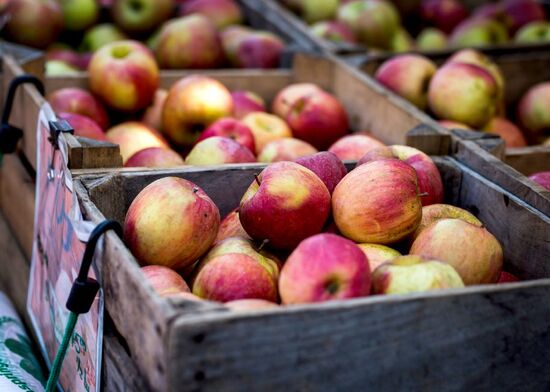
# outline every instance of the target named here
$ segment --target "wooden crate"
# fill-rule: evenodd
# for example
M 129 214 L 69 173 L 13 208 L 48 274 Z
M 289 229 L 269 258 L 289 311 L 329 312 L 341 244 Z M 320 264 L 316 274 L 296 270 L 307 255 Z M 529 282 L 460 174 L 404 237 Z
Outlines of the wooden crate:
M 350 300 L 263 310 L 244 314 L 232 312 L 220 305 L 204 301 L 200 303 L 158 297 L 144 280 L 136 261 L 119 238 L 108 233 L 104 257 L 99 264 L 106 305 L 117 329 L 127 342 L 132 359 L 154 390 L 204 389 L 209 390 L 268 390 L 288 388 L 295 390 L 371 389 L 376 390 L 463 390 L 474 386 L 480 390 L 491 390 L 497 382 L 511 390 L 540 390 L 550 384 L 550 374 L 543 368 L 550 355 L 545 346 L 549 343 L 547 297 L 550 293 L 550 219 L 510 193 L 493 184 L 450 156 L 435 158 L 445 182 L 447 201 L 472 211 L 500 241 L 504 247 L 506 268 L 525 279 L 544 279 L 510 284 L 476 286 L 463 289 L 401 296 L 376 296 Z M 106 218 L 115 219 L 122 223 L 129 204 L 141 189 L 158 178 L 172 175 L 185 178 L 201 186 L 219 207 L 222 216 L 235 207 L 261 165 L 250 164 L 205 168 L 185 168 L 157 171 L 113 172 L 107 175 L 80 175 L 75 184 L 85 217 L 97 223 Z

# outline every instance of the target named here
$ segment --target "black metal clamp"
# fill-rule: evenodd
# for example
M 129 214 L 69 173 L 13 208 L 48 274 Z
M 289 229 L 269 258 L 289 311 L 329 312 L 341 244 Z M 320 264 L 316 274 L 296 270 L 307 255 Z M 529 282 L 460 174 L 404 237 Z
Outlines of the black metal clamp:
M 50 135 L 49 139 L 50 143 L 54 146 L 54 148 L 58 149 L 58 141 L 60 133 L 67 133 L 74 134 L 74 130 L 70 124 L 65 120 L 59 119 L 55 121 L 49 121 L 49 125 Z
M 111 220 L 105 220 L 93 229 L 86 247 L 78 275 L 72 286 L 66 305 L 68 310 L 76 314 L 82 314 L 88 312 L 100 287 L 99 282 L 88 276 L 96 246 L 99 239 L 107 230 L 114 230 L 120 238 L 122 235 L 122 227 L 117 221 Z
M 9 120 L 13 106 L 13 103 L 18 87 L 24 84 L 33 84 L 41 94 L 44 95 L 44 86 L 41 80 L 34 76 L 29 74 L 25 74 L 16 77 L 11 81 L 9 87 L 1 118 L 0 131 L 0 153 L 6 154 L 15 152 L 18 141 L 23 137 L 23 130 L 9 124 Z

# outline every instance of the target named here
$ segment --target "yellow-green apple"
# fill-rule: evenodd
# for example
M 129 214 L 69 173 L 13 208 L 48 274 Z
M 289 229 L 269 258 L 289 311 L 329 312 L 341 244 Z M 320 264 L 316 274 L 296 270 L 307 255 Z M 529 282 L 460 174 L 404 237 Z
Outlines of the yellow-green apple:
M 249 149 L 254 155 L 255 151 L 254 137 L 249 127 L 239 120 L 232 118 L 221 118 L 213 123 L 201 133 L 197 141 L 198 142 L 208 138 L 216 136 L 229 138 Z
M 506 147 L 510 148 L 515 147 L 523 147 L 527 145 L 527 142 L 523 134 L 519 128 L 514 124 L 510 121 L 503 117 L 493 117 L 485 126 L 482 130 L 498 135 L 504 140 Z
M 87 52 L 94 52 L 103 46 L 109 43 L 126 40 L 129 38 L 114 25 L 109 23 L 102 23 L 94 26 L 87 30 L 82 40 L 80 47 L 81 50 Z
M 218 30 L 230 25 L 237 25 L 243 23 L 243 16 L 238 4 L 233 0 L 189 0 L 179 4 L 179 15 L 184 16 L 195 13 L 198 13 L 208 18 Z
M 366 243 L 359 243 L 358 246 L 363 252 L 367 258 L 370 269 L 371 272 L 375 270 L 378 266 L 397 257 L 401 256 L 401 253 L 387 246 L 378 244 Z
M 225 218 L 221 221 L 216 238 L 213 244 L 215 244 L 227 238 L 232 237 L 241 237 L 245 238 L 250 239 L 250 238 L 240 223 L 238 207 L 227 214 Z
M 185 163 L 189 165 L 214 165 L 230 163 L 242 163 L 257 162 L 254 154 L 247 148 L 234 140 L 227 137 L 214 136 L 205 139 L 197 143 L 191 150 L 185 159 Z
M 280 161 L 286 161 L 295 160 L 299 158 L 312 155 L 318 152 L 312 145 L 299 139 L 291 138 L 283 138 L 281 139 L 275 140 L 265 145 L 261 152 L 258 155 L 258 162 L 263 162 L 268 163 Z
M 427 27 L 422 30 L 419 34 L 416 39 L 416 45 L 418 50 L 426 51 L 431 50 L 441 50 L 447 48 L 447 38 L 446 34 L 442 31 L 436 28 L 431 27 Z
M 444 192 L 443 184 L 440 173 L 432 159 L 427 155 L 421 151 L 412 147 L 400 145 L 392 145 L 392 146 L 376 149 L 369 152 L 358 161 L 357 166 L 367 162 L 379 159 L 396 158 L 401 160 L 412 166 L 416 171 L 419 189 L 421 196 L 422 205 L 424 206 L 443 202 Z
M 521 280 L 516 276 L 508 272 L 504 271 L 502 271 L 500 275 L 499 279 L 497 283 L 501 284 L 504 283 L 517 282 Z
M 295 162 L 313 171 L 324 183 L 331 194 L 338 183 L 347 173 L 347 170 L 343 163 L 333 152 L 323 151 L 315 154 L 296 159 Z
M 114 22 L 123 30 L 129 33 L 145 33 L 150 32 L 159 26 L 171 16 L 174 5 L 174 0 L 114 0 L 111 9 L 111 15 Z
M 61 0 L 60 2 L 63 12 L 64 28 L 68 30 L 77 31 L 86 29 L 96 23 L 99 16 L 99 6 L 96 0 Z
M 238 300 L 235 300 L 227 302 L 224 305 L 229 308 L 233 311 L 244 312 L 259 310 L 269 308 L 275 308 L 279 306 L 278 304 L 270 301 L 259 299 L 242 299 Z
M 433 25 L 445 33 L 449 33 L 465 19 L 468 17 L 468 11 L 460 0 L 423 0 L 420 7 L 420 13 L 423 20 L 429 24 Z
M 532 22 L 545 20 L 545 13 L 543 4 L 533 0 L 507 0 L 502 3 L 502 6 L 507 17 L 508 27 L 512 35 L 519 29 L 525 25 Z
M 54 0 L 12 0 L 8 8 L 9 18 L 4 28 L 3 33 L 9 40 L 20 44 L 42 49 L 53 43 L 61 32 L 63 27 L 63 15 L 61 7 L 58 1 Z
M 372 288 L 373 294 L 403 294 L 453 288 L 463 288 L 464 284 L 459 274 L 451 265 L 437 260 L 424 258 L 414 255 L 399 256 L 381 265 L 372 272 Z
M 457 26 L 453 31 L 449 39 L 449 45 L 456 48 L 461 48 L 481 46 L 496 45 L 502 44 L 508 42 L 508 33 L 505 26 L 499 22 L 492 19 L 475 18 L 471 19 L 467 19 Z
M 282 269 L 279 284 L 279 290 L 281 298 L 283 304 L 294 304 L 320 302 L 367 296 L 370 290 L 370 271 L 367 258 L 358 246 L 350 240 L 334 234 L 322 233 L 308 238 L 300 243 L 287 259 Z
M 231 65 L 238 68 L 275 68 L 279 66 L 281 56 L 285 48 L 284 42 L 276 35 L 267 31 L 252 31 L 252 32 L 236 36 L 229 46 L 224 38 L 224 50 Z
M 328 151 L 334 153 L 340 160 L 358 160 L 371 150 L 385 146 L 383 143 L 373 137 L 362 134 L 353 134 L 342 137 L 328 148 Z
M 337 20 L 348 26 L 354 33 L 358 40 L 369 46 L 388 49 L 392 38 L 400 26 L 400 18 L 397 10 L 391 3 L 383 0 L 365 0 L 363 1 L 352 1 L 341 6 L 338 11 L 337 16 Z
M 544 134 L 550 127 L 550 111 L 547 110 L 550 99 L 550 82 L 543 82 L 532 86 L 521 98 L 517 110 L 517 117 L 522 128 L 525 132 L 527 139 L 533 142 L 540 142 L 544 138 Z
M 414 231 L 421 222 L 422 206 L 418 188 L 416 171 L 412 166 L 398 159 L 387 159 L 369 162 L 357 167 L 346 175 L 337 185 L 332 195 L 332 208 L 334 220 L 338 228 L 343 235 L 357 242 L 366 243 L 390 244 L 399 241 Z
M 433 205 L 423 206 L 422 211 L 422 218 L 419 226 L 410 236 L 411 244 L 423 230 L 435 222 L 442 219 L 460 219 L 471 224 L 479 227 L 483 227 L 482 222 L 477 219 L 473 214 L 459 207 L 447 204 L 431 204 Z
M 473 64 L 461 63 L 448 63 L 437 70 L 430 83 L 428 91 L 428 100 L 431 111 L 439 118 L 460 122 L 475 128 L 479 128 L 485 125 L 493 116 L 497 108 L 499 93 L 498 85 L 493 76 L 483 68 Z
M 166 99 L 168 95 L 168 91 L 164 89 L 157 89 L 154 95 L 153 101 L 149 107 L 144 111 L 141 121 L 147 125 L 159 131 L 162 131 L 162 110 Z
M 249 127 L 253 134 L 256 152 L 262 151 L 262 150 L 269 142 L 287 137 L 292 137 L 292 133 L 286 122 L 280 118 L 278 116 L 263 112 L 252 112 L 245 116 L 242 120 L 243 123 Z
M 455 268 L 466 285 L 496 283 L 499 278 L 503 262 L 503 252 L 499 242 L 487 229 L 472 224 L 460 219 L 441 219 L 422 230 L 413 243 L 409 253 L 431 259 L 439 260 L 447 263 Z
M 292 130 L 293 136 L 309 143 L 320 150 L 326 149 L 339 139 L 347 134 L 348 130 L 348 122 L 347 113 L 337 98 L 330 94 L 324 91 L 318 91 L 313 93 L 303 96 L 294 101 L 284 118 Z
M 202 131 L 209 125 L 221 118 L 230 116 L 233 110 L 233 101 L 229 90 L 217 80 L 205 76 L 193 75 L 181 79 L 172 86 L 165 101 L 162 112 L 162 131 L 176 146 L 192 146 L 196 141 Z
M 101 128 L 95 121 L 88 117 L 74 113 L 69 113 L 61 112 L 57 113 L 57 117 L 61 119 L 65 120 L 70 124 L 74 131 L 74 135 L 87 138 L 103 141 L 107 141 L 105 133 Z
M 317 85 L 310 83 L 295 83 L 287 86 L 278 92 L 273 101 L 271 109 L 274 114 L 281 118 L 285 118 L 288 112 L 297 100 L 303 97 L 308 96 L 316 92 L 322 90 Z
M 346 25 L 340 22 L 333 20 L 326 20 L 315 23 L 309 27 L 310 32 L 315 36 L 334 42 L 344 43 L 344 42 L 352 44 L 356 43 L 356 39 L 354 34 L 352 30 Z
M 437 67 L 434 62 L 424 56 L 416 54 L 405 54 L 393 57 L 382 64 L 376 72 L 375 79 L 380 83 L 397 94 L 408 100 L 423 111 L 427 105 L 428 87 L 431 79 L 437 69 Z
M 411 51 L 415 49 L 416 45 L 414 40 L 408 31 L 404 28 L 400 27 L 395 33 L 392 38 L 389 46 L 389 50 L 396 53 L 402 53 Z
M 150 147 L 138 151 L 131 156 L 124 164 L 125 167 L 171 167 L 184 165 L 184 162 L 181 156 L 176 152 L 168 148 L 160 147 Z
M 74 75 L 78 75 L 81 71 L 80 69 L 63 61 L 57 60 L 49 60 L 45 62 L 44 68 L 44 72 L 46 76 L 53 76 Z
M 188 16 L 173 19 L 165 23 L 161 29 L 155 51 L 156 58 L 161 68 L 170 68 L 174 69 L 181 68 L 193 69 L 208 68 L 215 68 L 221 65 L 224 57 L 222 48 L 220 38 L 216 29 L 209 19 L 202 15 L 198 14 L 193 14 Z
M 47 97 L 47 99 L 54 111 L 58 113 L 65 112 L 79 114 L 88 117 L 96 122 L 104 131 L 109 127 L 109 121 L 107 113 L 101 102 L 93 95 L 89 92 L 83 89 L 74 87 L 67 87 L 53 91 Z
M 141 267 L 141 270 L 145 276 L 146 280 L 150 283 L 156 293 L 161 296 L 171 296 L 180 293 L 189 293 L 191 290 L 183 278 L 175 271 L 170 268 L 160 265 L 148 265 Z
M 309 24 L 324 20 L 333 19 L 336 15 L 339 4 L 339 0 L 296 0 L 297 11 L 302 18 Z
M 442 126 L 448 129 L 462 129 L 471 130 L 472 128 L 465 124 L 459 122 L 448 120 L 439 120 L 438 123 Z
M 547 171 L 543 172 L 538 172 L 533 174 L 529 176 L 530 177 L 528 178 L 537 183 L 543 187 L 549 190 L 550 190 L 550 171 Z
M 246 232 L 253 238 L 260 241 L 267 240 L 269 245 L 277 249 L 292 249 L 301 241 L 310 236 L 321 232 L 329 215 L 330 209 L 330 193 L 322 181 L 310 170 L 294 162 L 277 162 L 270 165 L 259 174 L 249 187 L 241 199 L 239 216 L 242 225 Z
M 524 26 L 518 30 L 514 37 L 514 41 L 518 43 L 535 43 L 546 42 L 550 41 L 550 23 L 546 21 L 536 21 L 528 24 Z
M 132 202 L 127 212 L 124 224 L 124 241 L 137 259 L 143 264 L 163 265 L 173 269 L 182 269 L 192 264 L 202 255 L 206 252 L 215 239 L 220 221 L 219 209 L 203 190 L 191 182 L 177 177 L 165 177 L 151 183 L 142 190 Z
M 125 122 L 111 128 L 106 133 L 107 139 L 113 143 L 118 144 L 120 148 L 120 152 L 124 164 L 133 155 L 137 152 L 146 148 L 154 147 L 169 148 L 169 146 L 165 139 L 155 130 L 142 123 L 130 121 L 131 122 Z
M 234 105 L 233 116 L 237 119 L 242 119 L 248 114 L 253 112 L 257 112 L 266 111 L 266 106 L 264 100 L 260 96 L 253 92 L 249 91 L 241 90 L 243 91 L 235 91 L 231 92 L 231 97 L 232 95 Z
M 90 90 L 98 96 L 109 106 L 119 111 L 131 112 L 146 108 L 151 102 L 159 84 L 159 69 L 152 54 L 148 48 L 139 42 L 129 40 L 110 43 L 105 45 L 94 53 L 88 67 Z

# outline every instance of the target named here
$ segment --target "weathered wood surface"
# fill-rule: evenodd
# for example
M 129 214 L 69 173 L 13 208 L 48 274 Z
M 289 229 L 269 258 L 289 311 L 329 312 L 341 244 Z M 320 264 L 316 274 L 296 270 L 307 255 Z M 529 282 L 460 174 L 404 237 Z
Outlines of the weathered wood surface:
M 508 149 L 506 153 L 505 162 L 512 167 L 521 173 L 527 176 L 540 171 L 550 171 L 550 146 L 529 146 L 531 147 L 516 148 Z

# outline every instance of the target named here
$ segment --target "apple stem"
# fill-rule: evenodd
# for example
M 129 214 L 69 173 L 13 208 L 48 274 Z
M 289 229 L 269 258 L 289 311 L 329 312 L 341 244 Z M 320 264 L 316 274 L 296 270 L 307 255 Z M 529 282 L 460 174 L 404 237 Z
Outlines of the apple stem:
M 421 193 L 416 196 L 420 197 L 424 197 L 429 196 L 429 193 L 427 192 L 423 192 L 425 193 Z
M 258 252 L 262 250 L 263 248 L 269 241 L 268 239 L 264 239 L 261 244 L 260 244 L 258 248 Z
M 254 174 L 255 180 L 256 182 L 260 187 L 261 183 L 259 177 L 259 175 L 258 174 Z
M 199 188 L 198 187 L 194 187 L 193 189 L 193 193 L 196 194 L 199 190 Z

